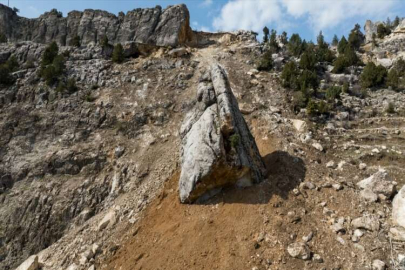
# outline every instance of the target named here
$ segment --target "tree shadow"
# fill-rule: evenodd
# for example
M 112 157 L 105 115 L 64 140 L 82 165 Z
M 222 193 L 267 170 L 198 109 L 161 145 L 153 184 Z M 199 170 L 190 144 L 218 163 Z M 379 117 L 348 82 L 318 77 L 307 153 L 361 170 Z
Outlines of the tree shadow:
M 222 203 L 233 204 L 231 203 L 252 204 L 267 204 L 274 194 L 284 199 L 287 199 L 290 191 L 297 187 L 305 179 L 306 171 L 306 167 L 304 162 L 301 158 L 292 156 L 288 153 L 283 151 L 276 151 L 262 157 L 267 169 L 267 176 L 261 183 L 245 188 L 240 188 L 233 186 L 224 188 L 216 195 L 202 202 L 196 204 L 209 205 Z

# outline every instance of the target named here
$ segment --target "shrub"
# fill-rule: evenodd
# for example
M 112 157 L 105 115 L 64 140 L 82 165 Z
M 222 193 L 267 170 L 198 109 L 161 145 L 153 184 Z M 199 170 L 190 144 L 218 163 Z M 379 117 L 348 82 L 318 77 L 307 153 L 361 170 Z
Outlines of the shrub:
M 0 64 L 0 85 L 9 85 L 13 83 L 13 79 L 11 75 L 11 73 L 7 65 L 6 64 L 2 64 L 1 66 Z
M 35 64 L 33 59 L 28 59 L 25 64 L 25 68 L 28 69 L 35 68 Z
M 41 73 L 42 78 L 44 79 L 49 86 L 53 85 L 57 82 L 58 76 L 56 72 L 55 68 L 53 65 L 49 65 L 43 69 Z
M 312 89 L 316 90 L 317 89 L 319 84 L 317 75 L 316 74 L 314 71 L 306 70 L 304 70 L 300 76 L 299 75 L 298 81 L 300 88 L 303 91 L 307 89 Z
M 347 66 L 347 63 L 345 57 L 341 55 L 333 62 L 334 67 L 332 71 L 332 73 L 339 74 L 344 72 Z
M 285 31 L 281 34 L 280 38 L 280 42 L 285 45 L 288 44 L 288 40 L 287 33 Z
M 308 99 L 304 92 L 300 91 L 298 91 L 293 94 L 293 98 L 292 102 L 293 108 L 294 111 L 298 111 L 299 109 L 304 108 L 307 106 Z
M 394 68 L 398 71 L 399 76 L 404 76 L 405 74 L 405 60 L 402 59 L 404 58 L 400 58 L 395 64 Z
M 57 76 L 62 75 L 65 69 L 65 60 L 63 56 L 61 55 L 57 55 L 54 59 L 52 63 L 53 67 L 54 65 L 55 71 Z
M 307 114 L 313 116 L 325 114 L 328 114 L 330 110 L 329 106 L 323 101 L 317 102 L 311 99 L 308 103 L 307 106 L 306 111 L 307 109 Z
M 42 57 L 42 61 L 41 64 L 43 67 L 52 63 L 54 59 L 58 54 L 59 48 L 56 42 L 52 42 L 45 50 Z
M 388 25 L 380 24 L 377 27 L 377 32 L 378 38 L 382 39 L 383 38 L 391 33 L 391 30 L 389 26 Z
M 308 50 L 302 54 L 301 57 L 299 64 L 301 69 L 303 69 L 314 70 L 317 62 L 315 53 L 312 51 Z
M 298 57 L 301 55 L 302 51 L 302 40 L 299 34 L 293 34 L 290 39 L 288 44 L 287 45 L 288 51 L 294 56 Z
M 2 33 L 0 33 L 0 43 L 7 43 L 8 41 L 6 35 Z
M 344 82 L 343 86 L 342 87 L 342 93 L 348 93 L 349 91 L 349 83 L 348 82 Z
M 230 141 L 231 147 L 235 149 L 236 149 L 236 148 L 239 144 L 240 140 L 240 136 L 238 134 L 235 134 L 231 135 L 229 139 Z
M 392 68 L 388 73 L 386 83 L 387 86 L 392 87 L 394 90 L 398 88 L 399 86 L 399 80 L 400 82 L 398 71 L 394 68 Z
M 101 41 L 101 45 L 104 49 L 105 48 L 110 46 L 108 37 L 105 35 L 104 35 Z
M 112 57 L 112 61 L 116 63 L 121 63 L 125 60 L 123 48 L 121 44 L 119 42 L 114 48 L 113 54 Z
M 76 35 L 73 39 L 70 40 L 69 45 L 70 46 L 76 47 L 80 47 L 81 45 L 80 37 Z
M 339 99 L 342 92 L 342 87 L 337 86 L 333 86 L 329 88 L 328 89 L 326 92 L 326 99 L 329 101 L 334 101 L 335 99 Z
M 257 69 L 260 71 L 269 71 L 272 69 L 273 65 L 272 53 L 270 51 L 266 51 L 262 56 L 257 65 Z
M 16 57 L 13 55 L 7 60 L 6 64 L 8 67 L 10 71 L 10 72 L 14 72 L 19 69 L 19 64 Z
M 288 62 L 284 67 L 281 75 L 282 83 L 283 87 L 284 87 L 296 90 L 299 88 L 298 81 L 299 71 L 295 62 L 291 61 L 292 62 Z
M 69 93 L 73 93 L 77 91 L 78 89 L 78 87 L 76 85 L 76 80 L 73 78 L 69 78 L 67 82 L 66 88 Z
M 386 110 L 386 112 L 390 114 L 394 114 L 395 112 L 395 108 L 394 104 L 390 102 L 387 107 Z
M 382 66 L 381 65 L 377 66 L 372 62 L 371 62 L 366 65 L 361 75 L 361 84 L 363 88 L 367 88 L 379 86 L 383 85 L 387 76 L 387 70 Z

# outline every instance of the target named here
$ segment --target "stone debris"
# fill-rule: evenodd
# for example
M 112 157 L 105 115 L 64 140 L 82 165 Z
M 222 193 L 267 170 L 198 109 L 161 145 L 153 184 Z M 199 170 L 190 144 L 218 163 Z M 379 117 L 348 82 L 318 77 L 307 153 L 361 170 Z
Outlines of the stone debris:
M 305 260 L 309 260 L 311 257 L 311 252 L 309 248 L 305 243 L 297 242 L 298 243 L 293 243 L 289 245 L 288 244 L 287 251 L 288 253 L 291 257 L 300 259 Z
M 369 201 L 377 201 L 378 198 L 383 198 L 388 199 L 392 197 L 396 190 L 396 184 L 389 176 L 387 171 L 383 170 L 379 170 L 379 171 L 368 178 L 361 181 L 356 184 L 362 191 L 360 194 L 363 198 Z

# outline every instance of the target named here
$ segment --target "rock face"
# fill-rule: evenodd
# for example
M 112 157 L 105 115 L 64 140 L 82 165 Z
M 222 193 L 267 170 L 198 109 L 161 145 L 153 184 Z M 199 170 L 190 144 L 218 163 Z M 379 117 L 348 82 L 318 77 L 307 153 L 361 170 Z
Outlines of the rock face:
M 206 72 L 202 77 L 198 86 L 197 103 L 195 107 L 187 116 L 181 128 L 180 134 L 182 139 L 181 154 L 182 169 L 179 183 L 180 199 L 182 203 L 189 203 L 195 201 L 201 196 L 217 188 L 227 185 L 237 184 L 241 186 L 249 185 L 261 181 L 265 174 L 265 166 L 262 160 L 254 139 L 239 109 L 236 99 L 231 90 L 225 70 L 215 63 L 211 68 L 210 72 Z
M 79 35 L 82 45 L 92 43 L 98 43 L 106 35 L 111 43 L 122 43 L 130 41 L 142 44 L 146 44 L 160 46 L 173 46 L 173 47 L 191 42 L 193 38 L 193 33 L 189 25 L 189 11 L 185 5 L 180 5 L 170 6 L 163 10 L 159 5 L 154 8 L 142 9 L 136 9 L 128 12 L 127 14 L 121 13 L 117 16 L 105 11 L 88 9 L 83 12 L 75 11 L 69 12 L 68 17 L 64 17 L 56 9 L 46 13 L 35 19 L 29 19 L 20 17 L 10 8 L 0 4 L 0 33 L 5 33 L 10 42 L 31 41 L 38 43 L 47 43 L 55 41 L 62 45 L 68 45 L 70 40 Z
M 383 24 L 380 22 L 373 23 L 371 20 L 367 20 L 365 26 L 364 26 L 366 41 L 367 43 L 372 42 L 372 40 L 373 34 L 377 34 L 377 28 L 379 24 Z

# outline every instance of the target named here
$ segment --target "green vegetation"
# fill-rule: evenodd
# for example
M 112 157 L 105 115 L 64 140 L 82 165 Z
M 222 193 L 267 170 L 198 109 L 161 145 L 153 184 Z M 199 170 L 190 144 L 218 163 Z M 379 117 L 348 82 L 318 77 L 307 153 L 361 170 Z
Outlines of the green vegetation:
M 104 36 L 103 37 L 101 41 L 101 46 L 104 48 L 106 48 L 112 45 L 109 44 L 109 40 L 107 36 L 106 35 Z
M 239 144 L 240 140 L 240 136 L 238 134 L 234 134 L 229 137 L 230 143 L 232 148 L 236 149 L 236 148 Z
M 340 40 L 337 48 L 339 53 L 340 54 L 344 53 L 345 50 L 348 44 L 348 42 L 346 38 L 344 37 L 346 36 L 342 36 L 341 40 Z
M 287 43 L 287 48 L 290 53 L 291 54 L 296 57 L 298 57 L 301 55 L 302 51 L 302 42 L 303 44 L 301 37 L 300 38 L 299 34 L 293 34 L 290 39 L 288 45 Z
M 330 50 L 329 49 L 329 45 L 325 42 L 324 37 L 322 31 L 321 31 L 317 38 L 317 43 L 318 45 L 316 53 L 317 55 L 317 60 L 320 62 L 331 62 L 333 61 L 335 57 L 332 51 Z
M 311 99 L 308 103 L 306 108 L 307 112 L 308 115 L 313 116 L 321 115 L 325 114 L 329 114 L 330 109 L 329 105 L 325 102 L 324 101 L 320 101 L 318 102 Z
M 395 108 L 394 104 L 390 102 L 387 107 L 386 110 L 386 112 L 390 114 L 394 114 L 395 112 Z
M 52 63 L 54 59 L 58 54 L 59 48 L 56 42 L 52 42 L 45 50 L 43 55 L 42 58 L 41 66 L 44 67 L 48 65 L 52 64 Z
M 334 35 L 332 42 L 332 46 L 338 46 L 339 42 L 339 40 L 337 36 L 338 35 Z
M 76 35 L 76 36 L 69 41 L 69 46 L 78 47 L 82 46 L 81 45 L 81 42 L 80 37 Z
M 365 67 L 361 75 L 361 84 L 363 88 L 369 88 L 373 87 L 382 86 L 384 83 L 387 76 L 387 70 L 382 66 L 376 66 L 373 62 L 369 62 Z
M 397 90 L 400 84 L 400 77 L 398 71 L 394 68 L 392 68 L 388 73 L 386 83 L 387 86 L 392 87 L 392 89 Z
M 344 53 L 339 55 L 339 57 L 334 61 L 333 66 L 334 64 L 334 69 L 331 71 L 334 73 L 338 73 L 336 74 L 342 73 L 347 69 L 345 68 L 352 66 L 360 64 L 360 60 L 357 55 L 354 49 L 350 45 L 346 45 L 345 48 Z
M 277 41 L 277 32 L 275 30 L 271 30 L 270 38 L 269 42 L 270 50 L 275 53 L 279 51 L 280 49 L 280 48 Z
M 125 58 L 123 48 L 121 44 L 119 42 L 114 48 L 113 54 L 112 57 L 112 61 L 115 63 L 120 63 L 124 62 Z
M 3 43 L 7 43 L 8 41 L 6 35 L 2 33 L 0 33 L 0 44 Z
M 267 27 L 266 25 L 263 29 L 264 36 L 263 38 L 263 42 L 266 43 L 269 41 L 269 33 L 270 33 L 268 28 Z
M 288 44 L 288 40 L 287 33 L 285 31 L 281 34 L 280 38 L 280 42 L 285 45 Z
M 391 33 L 391 29 L 389 25 L 379 24 L 377 27 L 377 32 L 378 38 L 382 39 L 383 38 Z
M 260 71 L 269 71 L 272 69 L 273 65 L 272 55 L 271 51 L 266 51 L 262 56 L 257 65 L 257 69 Z
M 282 83 L 283 87 L 295 90 L 298 89 L 299 85 L 298 82 L 299 70 L 295 62 L 291 61 L 292 62 L 288 62 L 284 67 L 281 76 Z
M 13 76 L 12 78 L 11 74 L 19 69 L 19 64 L 16 57 L 13 54 L 4 64 L 0 65 L 0 85 L 11 85 L 14 81 Z
M 364 41 L 364 36 L 360 30 L 361 28 L 359 24 L 356 24 L 354 28 L 352 29 L 348 39 L 348 43 L 353 49 L 358 50 Z
M 301 69 L 314 70 L 317 63 L 317 61 L 315 53 L 313 51 L 307 50 L 302 55 L 300 59 L 299 65 Z
M 328 89 L 325 96 L 328 101 L 332 102 L 336 99 L 339 99 L 342 92 L 343 92 L 342 87 L 338 86 L 333 86 L 329 88 Z

